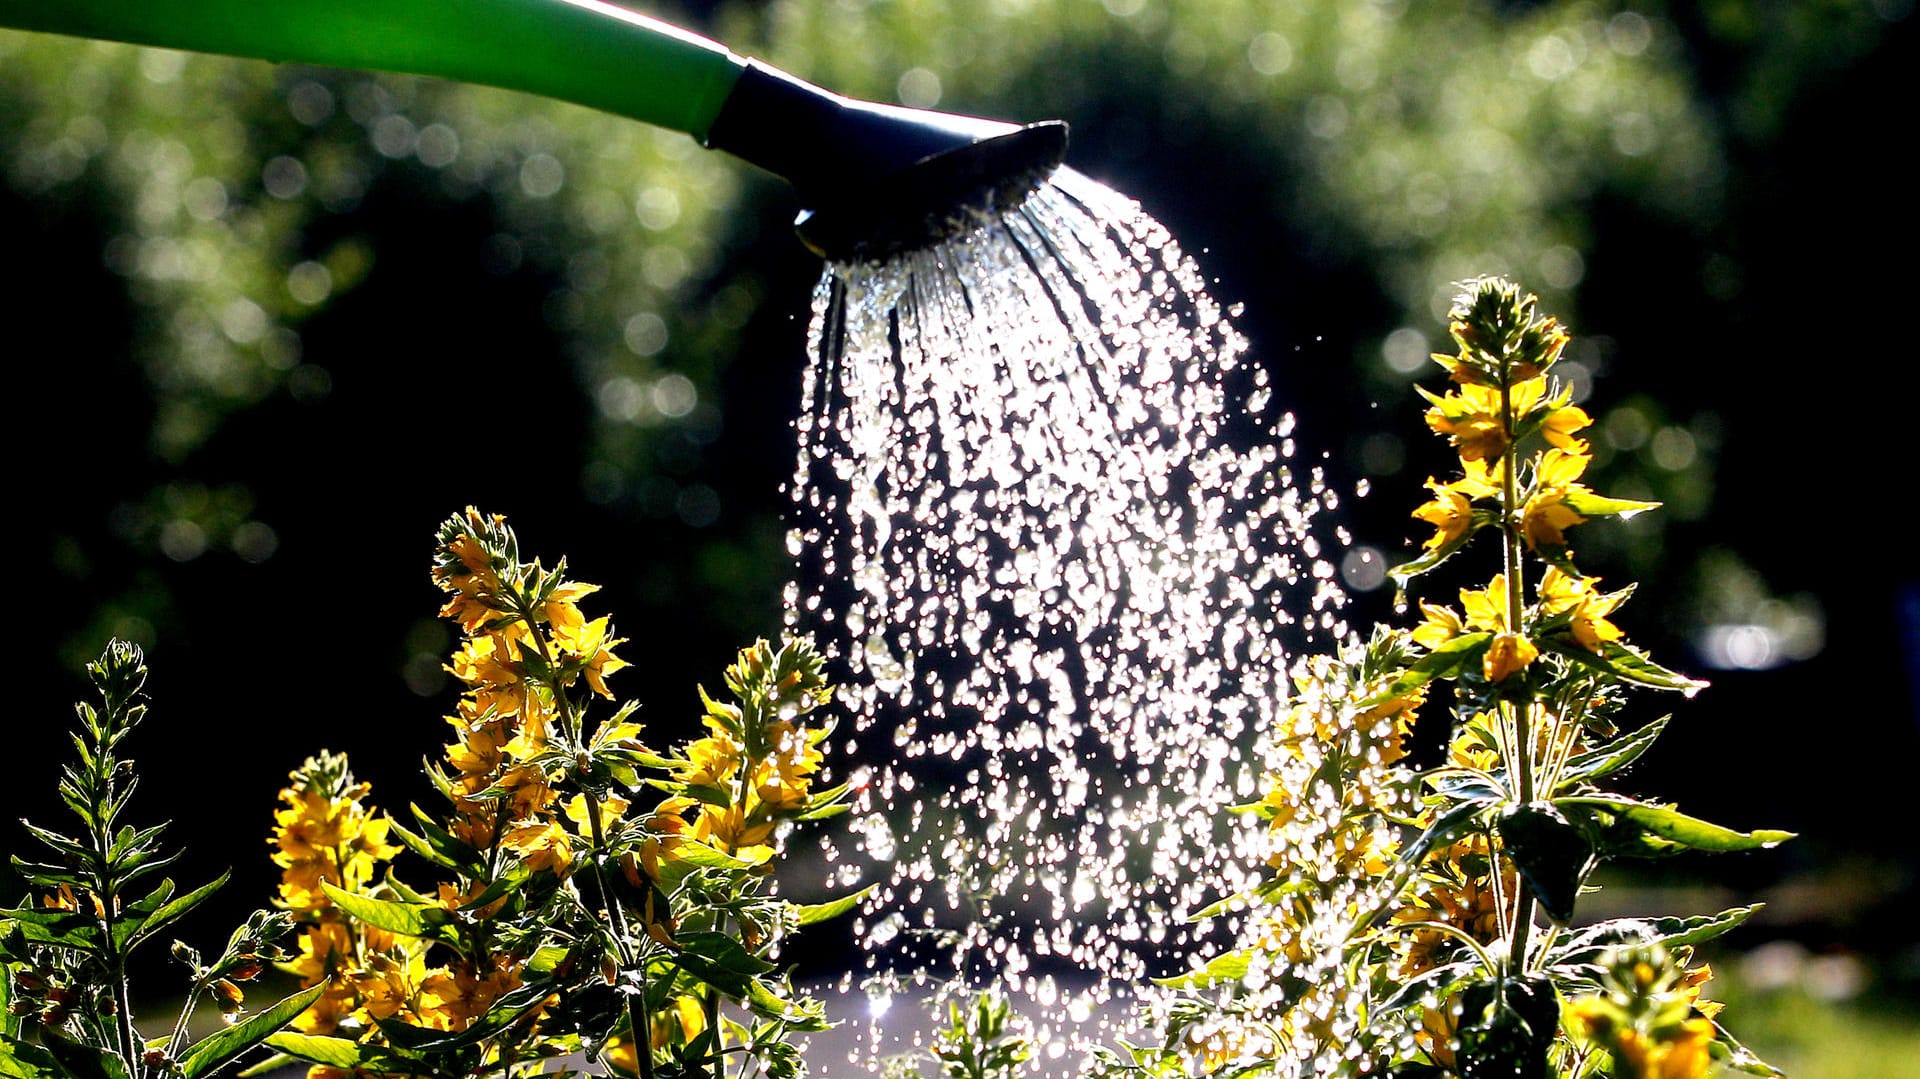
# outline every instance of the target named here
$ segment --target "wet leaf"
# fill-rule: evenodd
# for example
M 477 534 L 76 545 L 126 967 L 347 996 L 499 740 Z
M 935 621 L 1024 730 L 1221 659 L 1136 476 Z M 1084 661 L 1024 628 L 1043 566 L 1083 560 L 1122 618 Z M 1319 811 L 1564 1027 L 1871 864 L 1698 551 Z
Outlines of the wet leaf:
M 1179 976 L 1152 979 L 1155 984 L 1171 988 L 1201 988 L 1223 981 L 1238 981 L 1244 978 L 1250 967 L 1254 950 L 1246 949 L 1224 953 L 1212 959 L 1202 968 Z
M 818 904 L 796 905 L 794 909 L 798 925 L 807 926 L 832 919 L 851 910 L 874 891 L 877 885 L 870 885 L 859 891 L 837 899 Z
M 323 983 L 294 994 L 233 1026 L 215 1032 L 188 1048 L 179 1062 L 182 1079 L 196 1079 L 222 1066 L 258 1044 L 291 1022 L 325 992 L 327 985 Z
M 1710 1055 L 1717 1061 L 1740 1071 L 1770 1079 L 1784 1079 L 1785 1074 L 1763 1060 L 1744 1045 L 1721 1025 L 1714 1020 L 1715 1039 L 1709 1048 Z
M 1548 1079 L 1551 1074 L 1548 1055 L 1559 1027 L 1560 1005 L 1552 985 L 1544 976 L 1532 975 L 1519 978 L 1500 978 L 1471 984 L 1460 992 L 1462 1012 L 1458 1032 L 1460 1045 L 1456 1055 L 1461 1079 Z
M 323 882 L 324 891 L 337 907 L 354 918 L 373 926 L 407 936 L 458 944 L 457 936 L 448 929 L 454 917 L 442 907 L 420 903 L 405 903 L 376 899 L 347 892 Z
M 1738 926 L 1764 906 L 1758 904 L 1748 907 L 1737 907 L 1711 915 L 1641 919 L 1614 919 L 1583 928 L 1558 944 L 1549 955 L 1552 964 L 1576 964 L 1596 961 L 1607 950 L 1625 945 L 1660 943 L 1673 947 L 1703 943 L 1715 939 Z
M 1637 650 L 1613 641 L 1602 642 L 1599 652 L 1591 651 L 1570 638 L 1548 637 L 1538 642 L 1544 648 L 1580 664 L 1602 670 L 1628 682 L 1656 689 L 1679 691 L 1691 695 L 1706 687 L 1709 683 L 1679 674 L 1656 663 Z
M 1585 835 L 1549 803 L 1537 803 L 1510 807 L 1501 813 L 1497 825 L 1505 849 L 1530 890 L 1550 919 L 1563 926 L 1571 920 L 1582 880 L 1594 863 L 1594 852 Z
M 69 1079 L 69 1074 L 47 1050 L 39 1046 L 19 1040 L 10 1034 L 0 1034 L 0 1077 L 7 1079 Z
M 1557 800 L 1555 804 L 1562 807 L 1577 806 L 1596 808 L 1645 833 L 1685 847 L 1712 852 L 1730 852 L 1770 848 L 1795 837 L 1794 833 L 1775 830 L 1738 831 L 1683 814 L 1674 809 L 1616 796 L 1585 796 Z
M 1598 749 L 1572 757 L 1567 764 L 1560 786 L 1564 790 L 1580 781 L 1600 778 L 1617 773 L 1631 764 L 1647 751 L 1664 731 L 1671 716 L 1657 719 L 1628 735 Z
M 1383 691 L 1362 703 L 1366 706 L 1375 705 L 1410 692 L 1436 679 L 1454 677 L 1464 671 L 1479 670 L 1481 657 L 1492 638 L 1492 634 L 1480 632 L 1461 635 L 1445 642 L 1407 668 Z
M 1566 506 L 1584 517 L 1617 516 L 1626 519 L 1661 506 L 1660 502 L 1623 499 L 1608 497 L 1586 489 L 1576 487 L 1565 494 L 1563 502 Z

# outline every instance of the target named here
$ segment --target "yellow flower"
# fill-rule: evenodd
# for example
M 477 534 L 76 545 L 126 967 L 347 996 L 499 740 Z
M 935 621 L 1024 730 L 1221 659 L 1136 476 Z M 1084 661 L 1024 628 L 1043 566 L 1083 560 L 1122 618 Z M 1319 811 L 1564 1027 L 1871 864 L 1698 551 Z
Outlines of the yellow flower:
M 1586 518 L 1565 504 L 1569 495 L 1589 493 L 1589 488 L 1576 482 L 1592 458 L 1581 454 L 1552 449 L 1542 455 L 1536 470 L 1533 491 L 1526 500 L 1522 514 L 1522 532 L 1530 548 L 1567 546 L 1563 529 L 1587 522 Z
M 752 857 L 748 849 L 764 846 L 772 836 L 774 821 L 757 819 L 757 815 L 750 815 L 744 806 L 736 805 L 725 808 L 710 804 L 703 804 L 699 818 L 695 822 L 693 836 L 739 857 Z
M 1459 614 L 1448 607 L 1421 602 L 1420 608 L 1425 618 L 1422 624 L 1412 630 L 1411 637 L 1414 642 L 1430 650 L 1436 649 L 1461 633 L 1465 626 Z
M 1414 1033 L 1415 1040 L 1427 1054 L 1431 1063 L 1451 1073 L 1456 1065 L 1458 999 L 1443 1002 L 1423 1008 L 1421 1028 Z
M 1497 388 L 1467 383 L 1443 398 L 1420 390 L 1433 405 L 1424 416 L 1430 428 L 1448 439 L 1464 462 L 1501 457 L 1509 445 L 1502 413 L 1501 393 Z
M 575 823 L 577 835 L 591 836 L 593 832 L 586 795 L 576 795 L 565 807 L 566 816 Z M 626 800 L 614 795 L 608 795 L 599 801 L 600 828 L 604 830 L 619 820 L 629 805 Z
M 429 974 L 421 984 L 418 1011 L 420 1019 L 431 1028 L 452 1031 L 463 1031 L 476 1019 L 484 1015 L 500 997 L 522 983 L 517 970 L 497 959 L 498 967 L 484 977 L 478 975 L 472 966 L 465 962 L 458 963 L 450 970 L 440 970 Z
M 542 614 L 555 631 L 577 632 L 586 621 L 576 606 L 579 600 L 600 590 L 599 586 L 580 582 L 568 582 L 555 588 L 541 607 Z
M 501 846 L 520 856 L 525 867 L 534 871 L 549 871 L 563 876 L 571 869 L 572 849 L 572 835 L 552 819 L 519 822 L 509 826 L 501 841 Z
M 678 778 L 687 783 L 708 786 L 718 786 L 731 779 L 741 763 L 744 748 L 726 734 L 705 737 L 687 745 L 688 766 L 678 774 Z
M 1435 497 L 1413 510 L 1411 516 L 1435 526 L 1436 532 L 1423 543 L 1427 550 L 1440 550 L 1465 536 L 1472 522 L 1472 504 L 1468 497 L 1450 484 L 1441 484 L 1429 476 L 1426 484 Z
M 1481 590 L 1462 590 L 1460 596 L 1467 626 L 1477 630 L 1496 633 L 1508 630 L 1507 620 L 1508 608 L 1507 584 L 1504 572 L 1491 578 L 1487 587 Z
M 625 641 L 618 638 L 609 639 L 609 618 L 605 616 L 573 627 L 555 626 L 553 636 L 554 645 L 571 661 L 581 663 L 581 670 L 593 692 L 608 698 L 613 697 L 604 680 L 606 676 L 626 666 L 626 662 L 615 656 L 611 649 Z
M 1518 634 L 1500 633 L 1493 638 L 1483 659 L 1483 674 L 1490 682 L 1499 682 L 1528 666 L 1538 655 L 1538 648 L 1527 638 Z
M 1581 408 L 1570 404 L 1571 392 L 1570 388 L 1561 392 L 1548 406 L 1548 410 L 1542 418 L 1540 429 L 1543 436 L 1552 446 L 1575 454 L 1585 454 L 1589 447 L 1587 441 L 1573 437 L 1574 433 L 1591 425 L 1592 420 Z
M 1571 611 L 1569 630 L 1576 641 L 1589 650 L 1599 653 L 1605 643 L 1621 639 L 1623 632 L 1606 618 L 1624 597 L 1620 594 L 1604 595 L 1596 591 L 1597 578 L 1576 578 L 1564 573 L 1557 567 L 1550 567 L 1541 579 L 1538 587 L 1543 615 L 1550 617 Z
M 1668 1037 L 1651 1038 L 1631 1029 L 1619 1030 L 1609 1047 L 1622 1076 L 1637 1079 L 1700 1079 L 1710 1071 L 1713 1065 L 1710 1049 L 1714 1039 L 1714 1028 L 1707 1019 L 1693 1018 L 1685 1021 Z

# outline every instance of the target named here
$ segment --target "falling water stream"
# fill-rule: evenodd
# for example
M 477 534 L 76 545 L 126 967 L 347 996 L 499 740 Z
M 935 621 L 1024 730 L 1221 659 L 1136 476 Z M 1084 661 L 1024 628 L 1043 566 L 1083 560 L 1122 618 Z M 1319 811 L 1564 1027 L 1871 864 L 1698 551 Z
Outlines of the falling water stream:
M 789 546 L 799 569 L 788 596 L 793 626 L 814 633 L 844 667 L 844 723 L 832 746 L 858 793 L 850 827 L 824 844 L 835 890 L 878 884 L 858 923 L 870 993 L 882 1008 L 894 987 L 944 979 L 1003 986 L 1029 1003 L 1051 1072 L 1069 1067 L 1076 1047 L 1112 1036 L 1110 999 L 1184 966 L 1232 926 L 1189 923 L 1191 913 L 1250 883 L 1259 866 L 1247 831 L 1222 810 L 1260 795 L 1259 736 L 1285 697 L 1286 642 L 1345 633 L 1333 561 L 1313 517 L 1336 501 L 1316 470 L 1295 467 L 1291 416 L 1275 408 L 1267 377 L 1166 230 L 1123 196 L 1066 169 L 1021 207 L 939 245 L 887 263 L 831 265 L 815 297 Z

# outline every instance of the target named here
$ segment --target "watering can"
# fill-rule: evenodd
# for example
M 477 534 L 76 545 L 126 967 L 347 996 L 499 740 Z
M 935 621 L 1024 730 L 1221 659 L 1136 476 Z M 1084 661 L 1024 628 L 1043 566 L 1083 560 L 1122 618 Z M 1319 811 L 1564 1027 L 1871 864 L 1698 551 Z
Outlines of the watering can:
M 270 60 L 419 74 L 525 91 L 603 110 L 680 132 L 780 175 L 792 185 L 804 208 L 795 228 L 808 247 L 831 259 L 883 259 L 957 234 L 990 214 L 1018 206 L 1063 160 L 1068 129 L 1059 120 L 1024 125 L 854 100 L 834 94 L 657 19 L 598 0 L 0 0 L 0 26 Z

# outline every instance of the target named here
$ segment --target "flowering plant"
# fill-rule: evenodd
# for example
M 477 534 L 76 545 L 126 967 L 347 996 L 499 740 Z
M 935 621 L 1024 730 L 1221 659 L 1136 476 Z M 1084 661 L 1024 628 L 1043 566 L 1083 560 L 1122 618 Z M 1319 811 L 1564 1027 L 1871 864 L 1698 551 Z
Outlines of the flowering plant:
M 1741 924 L 1756 907 L 1702 916 L 1576 923 L 1577 901 L 1604 860 L 1767 848 L 1791 837 L 1780 831 L 1739 832 L 1604 787 L 1656 742 L 1666 718 L 1622 734 L 1613 722 L 1629 690 L 1696 692 L 1705 685 L 1653 662 L 1612 620 L 1633 589 L 1607 590 L 1577 567 L 1567 531 L 1601 517 L 1637 515 L 1655 504 L 1602 496 L 1581 481 L 1591 458 L 1578 434 L 1591 421 L 1551 374 L 1568 334 L 1513 283 L 1491 278 L 1469 282 L 1450 313 L 1456 352 L 1434 356 L 1454 384 L 1443 394 L 1426 391 L 1428 425 L 1456 450 L 1461 470 L 1412 513 L 1435 529 L 1418 556 L 1392 572 L 1403 587 L 1453 559 L 1485 532 L 1497 538 L 1500 570 L 1453 605 L 1422 601 L 1419 626 L 1387 629 L 1295 668 L 1298 693 L 1271 736 L 1273 764 L 1267 796 L 1238 810 L 1265 822 L 1267 869 L 1261 884 L 1202 913 L 1244 917 L 1240 945 L 1167 984 L 1181 993 L 1164 1007 L 1161 1044 L 1105 1053 L 1100 1068 L 1110 1075 L 1232 1074 L 1454 1076 L 1464 1079 L 1698 1079 L 1720 1061 L 1759 1075 L 1778 1075 L 1719 1024 L 1719 1006 L 1699 996 L 1711 971 L 1692 962 L 1692 948 Z M 1446 700 L 1452 725 L 1444 762 L 1420 772 L 1409 766 L 1406 746 L 1422 708 Z
M 726 699 L 700 694 L 708 735 L 666 755 L 644 746 L 631 702 L 596 720 L 589 705 L 613 697 L 606 678 L 623 667 L 608 617 L 588 619 L 578 605 L 598 587 L 570 579 L 564 561 L 550 569 L 524 558 L 506 521 L 467 510 L 440 528 L 432 578 L 449 595 L 441 615 L 459 624 L 463 638 L 448 667 L 464 687 L 441 766 L 427 769 L 445 804 L 435 813 L 413 806 L 409 823 L 372 817 L 344 759 L 322 752 L 293 773 L 275 821 L 276 862 L 284 868 L 279 901 L 300 926 L 298 957 L 285 967 L 322 994 L 271 1047 L 312 1064 L 310 1075 L 516 1075 L 550 1071 L 555 1058 L 586 1055 L 616 1074 L 726 1076 L 733 1058 L 778 1079 L 802 1068 L 789 1034 L 826 1027 L 819 1004 L 794 992 L 773 960 L 779 944 L 797 928 L 848 910 L 858 898 L 802 907 L 763 893 L 784 824 L 838 814 L 845 789 L 813 790 L 827 728 L 801 722 L 829 698 L 818 655 L 806 641 L 748 647 L 725 672 Z M 418 887 L 379 867 L 407 850 L 426 866 L 435 881 Z
M 565 1074 L 582 1056 L 625 1076 L 797 1076 L 804 1068 L 791 1035 L 827 1027 L 821 1005 L 794 990 L 775 960 L 794 930 L 852 909 L 860 895 L 804 907 L 765 893 L 786 826 L 839 814 L 846 788 L 813 789 L 830 726 L 805 722 L 829 697 L 819 654 L 804 640 L 745 648 L 725 671 L 722 697 L 699 693 L 707 735 L 666 753 L 645 746 L 632 702 L 595 717 L 591 705 L 614 697 L 606 679 L 625 666 L 608 617 L 587 618 L 579 605 L 597 589 L 522 555 L 505 520 L 468 510 L 440 527 L 432 573 L 463 636 L 447 667 L 463 686 L 441 762 L 426 768 L 442 799 L 433 812 L 414 805 L 404 823 L 373 811 L 345 756 L 322 751 L 293 771 L 274 817 L 273 862 L 282 869 L 275 912 L 255 915 L 212 964 L 181 943 L 174 954 L 193 970 L 193 1001 L 211 994 L 236 1024 L 188 1046 L 184 1011 L 171 1038 L 142 1043 L 130 1020 L 124 955 L 206 897 L 220 882 L 176 898 L 170 881 L 140 900 L 122 902 L 128 883 L 167 862 L 154 845 L 159 829 L 113 831 L 132 785 L 114 749 L 142 714 L 134 700 L 145 672 L 137 650 L 117 642 L 92 670 L 105 707 L 82 708 L 81 767 L 69 770 L 60 793 L 88 827 L 84 840 L 33 830 L 62 857 L 55 865 L 19 863 L 31 883 L 50 892 L 45 906 L 0 911 L 0 949 L 10 1018 L 0 1036 L 0 1074 L 10 1079 L 197 1079 L 263 1042 L 277 1053 L 254 1071 L 305 1061 L 311 1078 Z M 300 979 L 301 991 L 242 1022 L 237 986 L 270 962 Z

